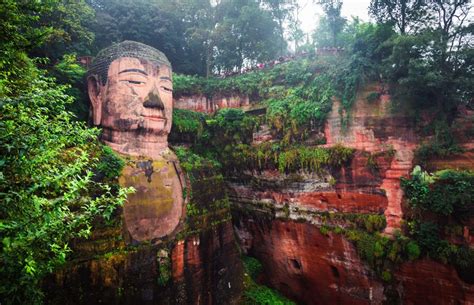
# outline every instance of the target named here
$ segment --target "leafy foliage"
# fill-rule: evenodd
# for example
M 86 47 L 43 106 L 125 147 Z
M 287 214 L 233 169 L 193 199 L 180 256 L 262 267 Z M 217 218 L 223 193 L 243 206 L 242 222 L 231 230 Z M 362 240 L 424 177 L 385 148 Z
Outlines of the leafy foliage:
M 243 304 L 254 305 L 271 305 L 275 304 L 282 305 L 290 305 L 295 303 L 287 299 L 282 296 L 277 292 L 265 286 L 256 284 L 257 276 L 262 272 L 263 268 L 261 263 L 256 259 L 252 257 L 248 256 L 243 256 L 242 259 L 246 273 L 244 277 L 245 290 Z
M 377 273 L 382 279 L 388 282 L 392 280 L 391 273 L 395 265 L 404 261 L 418 259 L 420 252 L 418 244 L 412 240 L 400 234 L 396 234 L 394 239 L 383 236 L 378 233 L 373 233 L 371 234 L 361 230 L 346 230 L 344 233 L 348 239 L 354 242 L 359 254 Z
M 412 207 L 435 212 L 446 216 L 452 214 L 458 217 L 469 217 L 471 213 L 474 196 L 474 173 L 467 171 L 461 171 L 445 170 L 437 172 L 433 175 L 421 171 L 420 167 L 415 167 L 411 179 L 402 179 L 401 183 L 406 195 L 409 200 Z
M 257 71 L 223 79 L 213 78 L 203 79 L 205 78 L 177 75 L 174 79 L 176 96 L 187 95 L 203 95 L 210 98 L 214 96 L 238 94 L 250 96 L 254 100 L 267 105 L 267 121 L 284 140 L 287 144 L 304 139 L 307 134 L 307 130 L 316 130 L 322 127 L 325 119 L 332 106 L 332 101 L 335 96 L 341 99 L 344 109 L 350 109 L 358 88 L 362 84 L 368 68 L 359 61 L 355 61 L 350 58 L 344 57 L 336 58 L 328 57 L 317 59 L 305 59 L 278 65 L 269 70 Z
M 337 146 L 330 148 L 311 147 L 299 146 L 291 146 L 283 148 L 277 144 L 269 144 L 265 143 L 257 146 L 253 146 L 242 144 L 235 146 L 232 151 L 228 151 L 230 155 L 224 155 L 221 161 L 227 171 L 235 170 L 239 171 L 244 169 L 251 170 L 277 169 L 283 173 L 287 173 L 296 172 L 301 170 L 311 172 L 319 172 L 328 167 L 338 167 L 343 165 L 350 161 L 353 155 L 353 149 Z
M 462 152 L 462 148 L 456 144 L 455 138 L 453 136 L 450 128 L 445 120 L 438 120 L 432 124 L 433 133 L 434 133 L 433 137 L 427 142 L 423 143 L 415 152 L 415 156 L 418 161 L 422 164 L 434 157 L 439 157 L 443 158 L 455 153 L 459 153 Z
M 89 114 L 89 102 L 87 94 L 87 90 L 85 80 L 86 69 L 77 63 L 77 57 L 73 54 L 64 54 L 61 60 L 52 68 L 51 73 L 60 84 L 65 84 L 69 85 L 66 90 L 67 94 L 74 97 L 74 102 L 67 105 L 68 110 L 72 111 L 79 120 L 87 121 Z
M 431 175 L 423 171 L 417 166 L 413 171 L 410 179 L 402 179 L 402 186 L 413 209 L 421 211 L 408 222 L 409 233 L 418 243 L 422 252 L 432 258 L 439 260 L 444 263 L 450 263 L 454 265 L 462 279 L 470 283 L 474 282 L 472 275 L 468 270 L 474 269 L 474 251 L 467 246 L 455 245 L 443 238 L 443 228 L 453 221 L 458 224 L 472 217 L 473 199 L 474 174 L 469 171 L 442 170 Z
M 97 165 L 97 171 L 96 175 L 99 177 L 104 177 L 111 180 L 115 179 L 119 177 L 122 170 L 125 165 L 125 161 L 120 158 L 111 148 L 107 146 L 103 146 L 101 153 L 99 156 L 99 162 Z
M 179 109 L 173 109 L 173 118 L 172 133 L 170 134 L 169 141 L 172 142 L 186 141 L 194 143 L 202 137 L 205 130 L 205 121 L 207 117 L 206 115 L 201 113 L 187 110 Z
M 94 48 L 95 52 L 113 43 L 125 40 L 135 40 L 157 48 L 164 52 L 170 60 L 175 70 L 182 73 L 210 76 L 212 72 L 232 71 L 243 67 L 244 62 L 266 61 L 276 57 L 281 43 L 285 44 L 282 32 L 278 31 L 279 26 L 271 6 L 264 5 L 266 1 L 244 0 L 219 2 L 212 6 L 210 2 L 195 0 L 182 2 L 178 1 L 153 1 L 143 0 L 133 1 L 111 0 L 96 0 L 91 2 L 97 16 L 91 27 L 96 37 Z M 281 21 L 287 20 L 287 13 L 278 16 Z
M 115 185 L 94 180 L 94 171 L 99 170 L 99 160 L 93 157 L 96 151 L 100 151 L 100 146 L 96 139 L 98 130 L 85 128 L 84 124 L 72 121 L 71 114 L 64 109 L 73 99 L 65 94 L 65 88 L 56 86 L 51 80 L 41 77 L 32 83 L 32 88 L 16 98 L 3 98 L 0 102 L 0 149 L 1 153 L 0 166 L 0 199 L 3 203 L 0 207 L 0 230 L 2 243 L 0 257 L 1 264 L 0 271 L 1 277 L 0 294 L 7 304 L 27 303 L 32 304 L 41 302 L 40 280 L 64 262 L 69 252 L 68 241 L 76 237 L 87 237 L 90 233 L 92 222 L 98 215 L 106 220 L 111 218 L 115 209 L 123 203 L 129 190 L 120 188 Z
M 177 156 L 180 161 L 180 165 L 188 174 L 192 174 L 195 171 L 203 168 L 204 167 L 208 167 L 216 169 L 220 169 L 220 164 L 214 160 L 205 158 L 201 156 L 194 153 L 187 148 L 180 146 L 182 147 L 175 147 L 175 152 Z
M 432 258 L 440 261 L 446 264 L 449 263 L 454 265 L 463 280 L 469 283 L 473 283 L 474 279 L 471 271 L 474 266 L 474 250 L 468 246 L 455 245 L 441 238 L 441 233 L 439 227 L 435 222 L 414 221 L 410 223 L 410 233 L 420 246 L 420 249 L 427 255 Z
M 43 43 L 46 39 L 51 30 L 46 26 L 35 26 L 38 19 L 38 15 L 52 8 L 48 5 L 42 5 L 42 3 L 31 1 L 21 3 L 13 0 L 2 0 L 0 3 L 0 16 L 2 16 L 2 21 L 0 25 L 0 48 L 1 52 L 0 67 L 0 97 L 7 95 L 17 95 L 21 89 L 28 87 L 30 82 L 35 78 L 36 74 L 35 66 L 32 60 L 28 57 L 27 53 L 34 47 Z

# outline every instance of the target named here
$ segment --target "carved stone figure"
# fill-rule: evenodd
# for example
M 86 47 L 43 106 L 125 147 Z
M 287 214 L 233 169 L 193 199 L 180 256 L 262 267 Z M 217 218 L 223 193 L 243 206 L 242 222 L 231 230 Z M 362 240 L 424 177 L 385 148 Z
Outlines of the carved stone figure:
M 93 124 L 102 127 L 101 140 L 128 160 L 119 181 L 122 186 L 133 186 L 137 191 L 130 195 L 124 207 L 125 227 L 133 241 L 153 240 L 174 233 L 183 215 L 183 180 L 176 156 L 168 147 L 168 136 L 172 123 L 172 74 L 171 65 L 163 53 L 149 46 L 134 41 L 125 41 L 100 51 L 90 67 L 88 75 L 88 91 L 92 106 L 91 113 Z

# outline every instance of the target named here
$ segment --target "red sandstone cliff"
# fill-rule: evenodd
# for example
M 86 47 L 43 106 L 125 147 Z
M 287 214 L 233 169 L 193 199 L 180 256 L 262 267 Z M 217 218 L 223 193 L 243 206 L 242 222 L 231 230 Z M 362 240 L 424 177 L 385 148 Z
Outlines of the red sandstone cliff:
M 387 221 L 385 232 L 388 236 L 400 229 L 403 216 L 404 195 L 400 185 L 400 177 L 407 177 L 415 164 L 414 153 L 421 140 L 417 134 L 413 121 L 401 111 L 393 112 L 389 96 L 383 94 L 378 101 L 369 103 L 366 98 L 368 93 L 381 90 L 376 86 L 372 86 L 360 93 L 353 107 L 347 127 L 342 128 L 339 110 L 340 104 L 336 101 L 325 125 L 326 146 L 330 147 L 339 144 L 357 149 L 350 165 L 328 170 L 325 174 L 298 173 L 289 175 L 275 171 L 249 172 L 229 180 L 230 196 L 234 203 L 234 225 L 242 248 L 250 255 L 260 259 L 264 266 L 264 282 L 302 304 L 474 304 L 474 286 L 463 281 L 452 266 L 426 259 L 401 264 L 395 271 L 393 280 L 390 284 L 382 282 L 359 257 L 354 247 L 343 235 L 333 233 L 321 234 L 319 227 L 329 222 L 326 215 L 351 213 L 366 214 L 384 214 Z M 468 151 L 445 159 L 431 159 L 428 166 L 432 170 L 447 168 L 462 169 L 474 169 L 472 151 Z M 472 112 L 460 113 L 457 119 L 458 140 L 466 148 L 472 148 Z M 375 157 L 377 166 L 375 170 L 367 167 L 369 154 Z M 473 226 L 464 227 L 464 239 L 469 241 Z M 330 218 L 330 224 L 344 227 L 344 223 Z M 390 151 L 394 154 L 380 153 Z

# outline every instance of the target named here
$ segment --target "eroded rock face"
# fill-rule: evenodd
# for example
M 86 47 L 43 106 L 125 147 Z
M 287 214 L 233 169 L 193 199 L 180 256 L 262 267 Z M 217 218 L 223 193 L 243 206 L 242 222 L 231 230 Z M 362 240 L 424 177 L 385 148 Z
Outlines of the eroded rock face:
M 186 96 L 182 96 L 174 100 L 174 107 L 178 109 L 183 109 L 207 113 L 213 113 L 220 109 L 227 108 L 241 108 L 245 109 L 250 107 L 250 101 L 248 96 L 244 95 L 230 94 L 232 95 L 216 95 L 211 98 L 201 95 Z
M 260 172 L 245 173 L 228 181 L 228 185 L 230 190 L 229 194 L 234 202 L 257 206 L 262 204 L 270 206 L 281 207 L 285 205 L 299 209 L 321 212 L 363 213 L 382 214 L 386 210 L 388 203 L 387 197 L 382 185 L 391 163 L 392 156 L 383 154 L 373 158 L 377 165 L 376 169 L 370 168 L 367 164 L 369 154 L 356 152 L 350 163 L 342 167 L 329 169 L 324 173 L 311 173 L 301 172 L 289 174 L 283 174 L 276 170 L 267 170 Z
M 370 103 L 365 98 L 371 92 L 379 92 L 383 91 L 377 86 L 373 85 L 360 92 L 351 111 L 350 119 L 346 128 L 342 126 L 339 111 L 340 103 L 334 102 L 332 110 L 328 117 L 325 129 L 325 133 L 328 147 L 339 143 L 346 146 L 369 152 L 376 152 L 394 148 L 395 154 L 382 182 L 381 188 L 385 190 L 388 201 L 388 205 L 385 211 L 387 222 L 386 233 L 390 234 L 400 227 L 400 222 L 403 216 L 402 207 L 403 192 L 400 186 L 400 177 L 407 177 L 413 167 L 414 151 L 417 145 L 418 140 L 415 132 L 414 123 L 400 111 L 396 112 L 391 109 L 391 101 L 389 95 L 382 95 L 378 101 Z
M 48 281 L 46 289 L 48 304 L 124 304 L 128 305 L 145 304 L 237 304 L 242 290 L 241 265 L 239 254 L 236 248 L 231 224 L 227 222 L 220 225 L 214 229 L 170 244 L 156 247 L 145 246 L 109 254 L 98 258 L 88 258 L 82 257 L 81 261 L 75 261 Z
M 255 257 L 261 261 L 264 267 L 264 281 L 281 292 L 288 297 L 302 304 L 382 304 L 384 286 L 371 275 L 369 269 L 361 262 L 353 245 L 341 235 L 330 233 L 323 235 L 318 228 L 310 224 L 279 220 L 267 221 L 261 219 L 242 217 L 237 223 L 236 227 L 240 240 L 244 244 L 248 254 Z
M 45 281 L 46 298 L 50 304 L 121 304 L 125 305 L 146 304 L 238 304 L 243 290 L 243 271 L 239 251 L 236 245 L 229 209 L 224 205 L 217 209 L 218 203 L 226 200 L 222 177 L 211 168 L 205 168 L 196 172 L 193 180 L 186 179 L 188 194 L 192 193 L 192 201 L 195 209 L 201 211 L 195 216 L 188 216 L 182 227 L 178 226 L 178 230 L 162 237 L 145 242 L 137 242 L 136 239 L 141 236 L 149 237 L 155 231 L 147 231 L 141 226 L 137 232 L 122 232 L 121 224 L 93 229 L 92 238 L 87 240 L 76 240 L 72 245 L 74 256 L 70 262 L 53 276 Z M 150 166 L 144 166 L 148 171 L 142 172 L 135 168 L 128 169 L 137 171 L 138 179 L 146 184 L 149 175 L 152 181 L 163 182 L 166 178 L 166 173 L 152 172 Z M 152 217 L 146 221 L 158 222 L 151 227 L 159 228 L 161 219 Z M 165 201 L 171 201 L 169 191 Z M 145 214 L 151 216 L 156 215 L 152 211 Z M 129 175 L 128 179 L 135 179 L 135 175 Z M 163 191 L 155 195 L 163 197 Z M 131 243 L 126 237 L 131 234 Z M 127 211 L 123 220 L 127 221 Z M 117 220 L 121 219 L 120 213 Z
M 404 263 L 395 272 L 392 284 L 381 282 L 359 257 L 353 245 L 341 235 L 330 232 L 322 234 L 317 226 L 304 222 L 297 222 L 289 220 L 276 220 L 255 212 L 250 216 L 236 213 L 235 228 L 240 244 L 246 253 L 257 258 L 262 262 L 264 269 L 262 280 L 287 296 L 301 304 L 387 304 L 454 304 L 474 304 L 474 285 L 462 281 L 453 267 L 427 259 Z
M 371 92 L 381 90 L 376 85 L 368 88 L 358 96 L 346 128 L 342 127 L 338 103 L 336 102 L 326 124 L 325 133 L 328 147 L 339 144 L 357 149 L 350 163 L 338 168 L 327 169 L 323 174 L 296 173 L 284 174 L 274 171 L 240 173 L 240 177 L 232 177 L 228 183 L 234 206 L 234 225 L 241 247 L 250 255 L 260 260 L 264 266 L 263 282 L 279 290 L 288 297 L 303 304 L 473 304 L 473 285 L 462 280 L 453 266 L 426 259 L 401 264 L 394 269 L 391 283 L 382 282 L 360 258 L 353 246 L 343 235 L 332 232 L 321 234 L 320 229 L 323 225 L 345 227 L 344 222 L 331 217 L 332 215 L 365 214 L 384 214 L 387 221 L 387 226 L 384 233 L 389 236 L 402 225 L 404 197 L 399 178 L 408 176 L 414 165 L 414 152 L 420 140 L 416 134 L 413 122 L 401 112 L 392 112 L 389 97 L 383 94 L 377 102 L 370 103 L 364 98 Z M 435 171 L 446 168 L 459 169 L 473 169 L 472 150 L 444 159 L 434 158 L 428 162 L 428 169 Z M 469 150 L 472 146 L 472 138 L 466 130 L 472 130 L 472 112 L 459 116 L 455 123 L 462 132 L 455 134 L 463 147 Z M 458 244 L 472 244 L 472 220 L 463 229 L 463 235 Z
M 400 282 L 398 289 L 400 292 L 402 304 L 470 304 L 474 304 L 474 285 L 469 285 L 460 279 L 455 269 L 449 266 L 427 259 L 423 259 L 412 262 L 409 262 L 402 265 L 396 275 L 397 278 Z

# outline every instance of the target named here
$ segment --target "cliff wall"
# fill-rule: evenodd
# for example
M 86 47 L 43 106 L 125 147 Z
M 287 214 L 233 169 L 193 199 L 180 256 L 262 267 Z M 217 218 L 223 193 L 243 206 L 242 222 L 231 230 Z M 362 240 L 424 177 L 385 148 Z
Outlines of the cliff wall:
M 355 152 L 350 162 L 338 167 L 327 167 L 320 173 L 301 171 L 294 173 L 283 173 L 276 170 L 248 171 L 237 173 L 228 178 L 229 195 L 233 205 L 233 221 L 240 245 L 246 253 L 262 261 L 264 268 L 263 282 L 280 291 L 288 297 L 303 304 L 474 304 L 474 284 L 463 281 L 453 266 L 426 258 L 394 264 L 380 275 L 361 256 L 365 249 L 356 248 L 344 230 L 354 228 L 354 219 L 369 219 L 384 218 L 387 224 L 380 227 L 382 239 L 387 236 L 389 241 L 403 229 L 404 213 L 408 209 L 400 183 L 401 177 L 408 177 L 415 164 L 415 151 L 423 140 L 412 116 L 397 108 L 379 86 L 372 84 L 359 93 L 345 126 L 341 117 L 340 103 L 335 101 L 324 128 L 327 148 L 342 145 L 353 148 Z M 426 166 L 432 170 L 449 168 L 456 169 L 474 169 L 471 147 L 473 142 L 472 132 L 458 132 L 458 142 L 468 150 L 445 158 L 432 158 Z M 459 113 L 456 122 L 457 130 L 472 130 L 472 112 Z M 471 234 L 474 228 L 471 221 L 464 229 L 463 243 L 472 244 Z M 369 102 L 367 96 L 372 92 L 383 92 L 376 101 Z M 270 138 L 265 141 L 276 141 Z
M 198 112 L 213 113 L 219 109 L 228 108 L 245 108 L 250 106 L 249 96 L 243 95 L 217 95 L 210 98 L 203 95 L 193 95 L 191 96 L 182 96 L 173 100 L 173 104 L 174 108 L 190 110 Z

